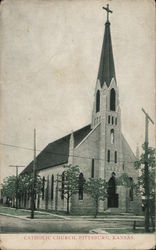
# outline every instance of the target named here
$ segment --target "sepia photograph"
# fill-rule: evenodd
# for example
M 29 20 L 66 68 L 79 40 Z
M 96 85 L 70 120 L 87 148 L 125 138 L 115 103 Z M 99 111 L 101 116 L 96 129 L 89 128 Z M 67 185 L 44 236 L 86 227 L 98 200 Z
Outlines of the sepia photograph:
M 11 0 L 3 0 L 0 4 L 0 120 L 0 241 L 1 249 L 122 249 L 152 249 L 156 245 L 155 238 L 155 0 L 149 0 L 102 0 Z

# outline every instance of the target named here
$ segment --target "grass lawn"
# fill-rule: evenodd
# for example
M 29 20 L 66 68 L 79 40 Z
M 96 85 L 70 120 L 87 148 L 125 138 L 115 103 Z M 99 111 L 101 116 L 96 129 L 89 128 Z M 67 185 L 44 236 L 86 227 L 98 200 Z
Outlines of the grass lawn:
M 9 215 L 22 216 L 26 216 L 30 215 L 30 211 L 28 209 L 28 211 L 20 209 L 18 209 L 7 207 L 0 206 L 0 213 L 9 214 Z
M 30 210 L 18 209 L 13 208 L 9 207 L 0 206 L 0 213 L 16 216 L 27 216 L 25 217 L 30 218 L 31 214 L 31 211 Z M 61 219 L 56 216 L 54 216 L 51 214 L 52 215 L 45 213 L 47 212 L 39 212 L 35 211 L 35 218 L 38 219 Z

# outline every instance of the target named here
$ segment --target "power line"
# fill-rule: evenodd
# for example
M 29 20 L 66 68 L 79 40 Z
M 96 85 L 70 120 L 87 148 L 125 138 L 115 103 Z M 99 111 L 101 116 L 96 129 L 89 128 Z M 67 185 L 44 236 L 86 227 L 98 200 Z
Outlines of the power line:
M 22 149 L 29 150 L 33 151 L 33 149 L 31 148 L 20 146 L 14 145 L 12 144 L 0 143 L 0 145 L 5 146 L 17 148 Z M 38 150 L 36 151 L 40 151 L 42 150 Z
M 144 164 L 145 164 L 144 168 L 145 174 L 144 182 L 145 186 L 145 217 L 145 231 L 147 232 L 151 231 L 149 229 L 150 224 L 149 220 L 150 216 L 150 205 L 149 201 L 150 197 L 149 180 L 149 173 L 148 156 L 148 130 L 149 120 L 153 125 L 154 123 L 153 121 L 146 111 L 142 108 L 143 113 L 144 111 L 145 117 L 145 160 Z
M 43 152 L 55 155 L 65 156 L 69 157 L 70 156 L 75 158 L 88 159 L 92 159 L 94 158 L 94 160 L 105 161 L 105 159 L 100 158 L 90 157 L 82 156 L 67 154 L 60 153 L 56 152 L 52 152 L 44 149 L 42 150 L 38 149 L 38 151 L 36 148 L 36 151 L 40 152 L 45 151 Z M 20 146 L 14 145 L 12 144 L 0 143 L 0 145 L 5 146 L 16 148 L 27 150 L 33 151 L 33 148 L 31 148 Z M 119 160 L 121 158 L 118 158 L 118 163 L 120 162 L 125 163 L 134 163 L 134 161 L 129 161 Z M 113 161 L 108 161 L 111 163 L 116 163 Z M 128 156 L 130 155 L 127 154 L 123 154 Z

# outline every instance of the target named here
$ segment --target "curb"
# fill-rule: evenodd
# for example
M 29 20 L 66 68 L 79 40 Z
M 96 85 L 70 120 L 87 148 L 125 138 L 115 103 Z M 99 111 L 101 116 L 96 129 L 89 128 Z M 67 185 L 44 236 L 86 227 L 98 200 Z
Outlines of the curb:
M 83 220 L 90 221 L 103 221 L 101 222 L 110 221 L 114 221 L 114 219 L 117 221 L 126 221 L 128 222 L 133 220 L 129 218 L 119 218 L 121 219 L 117 218 L 116 219 L 114 218 L 94 218 L 96 219 L 92 218 L 74 218 L 63 216 L 54 216 L 54 218 L 35 218 L 34 217 L 35 221 L 40 220 L 40 221 L 45 220 L 55 220 L 59 219 L 56 217 L 62 218 L 62 220 L 71 221 L 85 221 Z M 3 213 L 0 213 L 0 215 L 16 218 L 18 218 L 24 220 L 30 221 L 33 220 L 33 219 L 21 216 L 12 215 Z M 138 219 L 136 220 L 140 222 L 144 220 L 142 218 L 138 218 Z M 51 215 L 50 213 L 49 215 Z
M 21 217 L 19 216 L 13 215 L 2 213 L 0 213 L 0 215 L 1 215 L 14 218 L 18 218 L 24 220 L 28 220 L 28 221 L 32 219 L 30 219 L 25 217 Z

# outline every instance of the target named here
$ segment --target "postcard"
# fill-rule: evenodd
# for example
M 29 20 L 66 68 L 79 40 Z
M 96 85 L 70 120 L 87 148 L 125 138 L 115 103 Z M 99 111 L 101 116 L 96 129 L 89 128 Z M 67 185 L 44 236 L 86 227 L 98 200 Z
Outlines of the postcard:
M 156 244 L 155 233 L 155 55 L 155 0 L 103 0 L 30 0 L 2 0 L 0 6 L 0 33 L 1 37 L 0 48 L 0 91 L 1 95 L 0 124 L 0 192 L 0 248 L 9 250 L 40 249 L 66 250 L 71 249 L 83 250 L 100 249 L 154 249 Z

